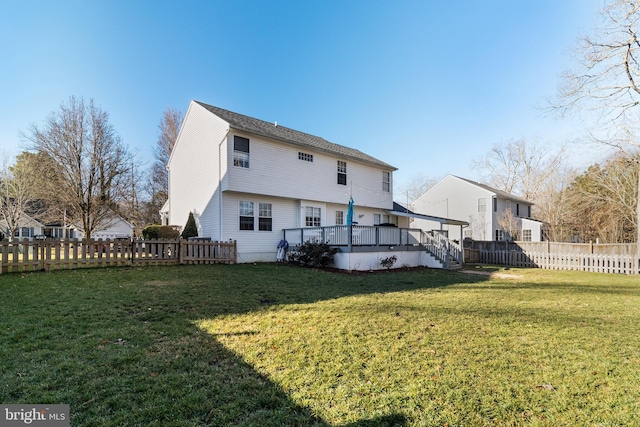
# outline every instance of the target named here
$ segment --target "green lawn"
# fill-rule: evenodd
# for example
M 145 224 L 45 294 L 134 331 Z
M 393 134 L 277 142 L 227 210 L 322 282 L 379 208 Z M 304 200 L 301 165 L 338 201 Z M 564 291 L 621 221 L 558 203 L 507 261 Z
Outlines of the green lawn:
M 482 426 L 486 425 L 535 426 L 640 426 L 640 281 L 639 277 L 523 269 L 474 268 L 499 273 L 493 277 L 435 270 L 348 275 L 277 265 L 228 265 L 95 269 L 0 276 L 0 403 L 65 403 L 71 405 L 72 426 L 172 426 L 295 425 L 340 426 Z

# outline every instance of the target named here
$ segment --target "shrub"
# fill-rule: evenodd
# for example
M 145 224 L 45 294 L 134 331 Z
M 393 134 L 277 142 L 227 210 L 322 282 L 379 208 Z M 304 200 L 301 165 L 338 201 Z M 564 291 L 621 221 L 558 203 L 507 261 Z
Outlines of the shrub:
M 180 234 L 179 229 L 175 226 L 149 225 L 142 230 L 142 234 L 144 239 L 175 239 L 179 238 Z
M 326 243 L 316 243 L 308 241 L 297 247 L 290 255 L 290 260 L 301 265 L 309 267 L 325 268 L 333 262 L 334 256 L 339 250 L 339 248 L 332 248 Z
M 389 269 L 394 265 L 397 260 L 397 258 L 394 254 L 393 256 L 385 258 L 382 258 L 380 262 L 381 266 L 386 268 Z
M 194 216 L 192 212 L 190 212 L 189 215 L 187 222 L 181 236 L 183 239 L 187 239 L 191 237 L 196 237 L 198 236 L 198 232 Z

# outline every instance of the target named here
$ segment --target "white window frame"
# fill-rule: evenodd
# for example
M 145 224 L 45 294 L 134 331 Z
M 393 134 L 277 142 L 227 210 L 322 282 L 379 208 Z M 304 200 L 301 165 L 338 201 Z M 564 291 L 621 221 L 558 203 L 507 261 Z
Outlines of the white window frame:
M 313 154 L 306 153 L 302 152 L 298 152 L 298 159 L 304 161 L 311 162 L 315 161 L 313 159 Z
M 382 191 L 385 192 L 389 193 L 391 188 L 391 173 L 383 170 L 382 175 Z
M 478 198 L 478 212 L 486 212 L 486 198 L 484 197 L 480 197 L 482 198 Z
M 233 164 L 235 167 L 246 168 L 248 169 L 250 166 L 250 144 L 251 146 L 250 139 L 236 135 L 234 135 L 234 139 L 233 143 L 234 145 L 234 149 L 233 154 L 234 152 Z M 236 146 L 236 142 L 244 142 L 245 139 L 247 143 L 247 150 L 246 152 L 242 150 L 238 150 Z
M 337 183 L 340 185 L 347 185 L 347 162 L 338 160 L 337 163 Z M 344 176 L 343 181 L 344 179 L 344 182 L 340 182 L 342 181 L 341 177 Z
M 254 202 L 250 201 L 241 200 L 239 203 L 239 231 L 255 231 L 255 215 Z M 252 222 L 252 228 L 243 228 L 243 218 L 251 218 Z
M 344 211 L 336 211 L 335 225 L 345 225 L 345 215 Z
M 273 231 L 273 224 L 272 207 L 272 203 L 262 202 L 258 202 L 258 231 Z M 264 222 L 265 225 L 268 224 L 268 229 L 263 228 L 263 220 L 268 220 L 266 219 L 270 220 Z
M 305 209 L 305 227 L 320 227 L 322 223 L 322 209 L 318 207 L 306 206 Z

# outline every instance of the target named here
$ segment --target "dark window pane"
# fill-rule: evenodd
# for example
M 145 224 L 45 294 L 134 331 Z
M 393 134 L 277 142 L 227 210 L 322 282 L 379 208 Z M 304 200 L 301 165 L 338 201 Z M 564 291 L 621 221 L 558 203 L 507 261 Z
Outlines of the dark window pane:
M 238 151 L 246 153 L 249 153 L 249 139 L 243 137 L 235 136 L 234 137 L 234 151 Z
M 240 230 L 254 230 L 254 217 L 250 217 L 240 216 Z
M 259 230 L 262 231 L 272 231 L 272 218 L 259 218 Z

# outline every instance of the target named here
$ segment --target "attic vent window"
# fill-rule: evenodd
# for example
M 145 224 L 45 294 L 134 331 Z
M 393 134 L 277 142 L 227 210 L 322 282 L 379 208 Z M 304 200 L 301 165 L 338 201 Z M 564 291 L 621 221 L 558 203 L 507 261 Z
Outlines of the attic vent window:
M 298 159 L 301 160 L 309 162 L 313 162 L 313 155 L 311 154 L 300 152 L 298 152 Z

